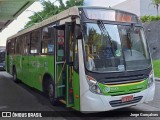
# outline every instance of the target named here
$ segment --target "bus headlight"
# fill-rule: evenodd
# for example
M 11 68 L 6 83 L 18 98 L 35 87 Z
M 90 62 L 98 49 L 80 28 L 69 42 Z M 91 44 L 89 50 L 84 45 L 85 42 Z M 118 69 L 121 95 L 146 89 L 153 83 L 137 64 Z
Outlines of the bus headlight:
M 86 76 L 88 84 L 89 84 L 89 90 L 94 93 L 99 94 L 101 94 L 101 91 L 98 85 L 96 80 L 93 78 L 89 76 Z
M 150 85 L 151 87 L 154 82 L 154 72 L 152 71 L 149 76 L 148 81 L 148 86 L 147 86 L 149 89 Z

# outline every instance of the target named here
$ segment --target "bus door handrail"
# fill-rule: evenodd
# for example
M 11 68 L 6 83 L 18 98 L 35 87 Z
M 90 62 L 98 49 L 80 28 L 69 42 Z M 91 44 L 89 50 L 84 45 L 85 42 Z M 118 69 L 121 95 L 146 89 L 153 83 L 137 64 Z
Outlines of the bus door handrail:
M 57 81 L 56 84 L 57 85 L 59 81 L 63 71 L 66 63 L 66 60 L 65 60 L 61 71 Z

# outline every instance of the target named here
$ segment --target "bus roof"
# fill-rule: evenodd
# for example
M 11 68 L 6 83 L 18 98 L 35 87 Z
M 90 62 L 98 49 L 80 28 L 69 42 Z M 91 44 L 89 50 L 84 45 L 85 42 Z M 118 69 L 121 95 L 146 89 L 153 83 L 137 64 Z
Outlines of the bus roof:
M 74 16 L 72 15 L 78 16 L 79 14 L 78 8 L 79 7 L 76 6 L 72 7 L 62 12 L 47 19 L 42 21 L 43 22 L 38 23 L 35 25 L 31 27 L 25 29 L 10 37 L 7 39 L 11 39 L 23 34 L 24 34 L 31 31 L 44 26 L 51 23 L 55 22 L 59 20 L 61 20 L 70 16 Z
M 75 6 L 73 7 L 72 7 L 62 12 L 47 19 L 42 21 L 42 22 L 36 24 L 31 27 L 25 29 L 10 37 L 7 39 L 9 40 L 16 37 L 29 32 L 33 30 L 35 30 L 48 24 L 55 22 L 59 20 L 64 20 L 62 19 L 66 18 L 70 16 L 74 16 L 72 15 L 77 16 L 79 16 L 79 12 L 78 8 L 86 8 L 101 9 L 112 10 L 121 12 L 133 15 L 138 16 L 136 15 L 135 14 L 120 10 L 116 9 L 109 8 L 105 7 L 93 6 L 81 6 L 77 7 L 79 6 Z

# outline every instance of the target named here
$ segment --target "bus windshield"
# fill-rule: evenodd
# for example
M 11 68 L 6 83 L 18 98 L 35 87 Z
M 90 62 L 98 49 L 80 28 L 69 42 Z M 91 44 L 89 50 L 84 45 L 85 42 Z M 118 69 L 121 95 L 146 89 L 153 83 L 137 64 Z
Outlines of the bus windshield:
M 85 47 L 84 46 L 85 54 L 85 64 L 87 69 L 94 72 L 101 72 L 120 71 L 118 72 L 127 71 L 131 71 L 147 69 L 151 64 L 151 62 L 143 30 L 143 28 L 141 27 L 131 25 L 125 26 L 127 25 L 121 25 L 103 24 L 102 22 L 99 22 L 95 23 L 85 23 L 83 24 Z

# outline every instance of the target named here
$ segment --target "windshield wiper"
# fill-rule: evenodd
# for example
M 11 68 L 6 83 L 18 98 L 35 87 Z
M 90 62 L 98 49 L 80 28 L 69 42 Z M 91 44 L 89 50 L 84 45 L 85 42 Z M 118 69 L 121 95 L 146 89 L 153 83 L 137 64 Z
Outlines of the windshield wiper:
M 132 55 L 132 46 L 131 35 L 130 34 L 132 33 L 128 33 L 127 35 L 129 42 L 129 46 L 131 53 L 131 57 Z
M 134 30 L 135 25 L 133 24 L 131 24 L 130 32 L 128 32 L 127 36 L 128 38 L 130 47 L 131 55 L 132 57 L 132 43 L 131 32 L 135 31 Z
M 98 19 L 97 24 L 99 27 L 101 31 L 103 36 L 105 37 L 107 35 L 111 48 L 111 50 L 114 57 L 114 51 L 113 53 L 114 49 L 113 46 L 110 35 L 109 34 L 105 27 L 103 22 L 101 21 L 103 20 L 99 20 Z

